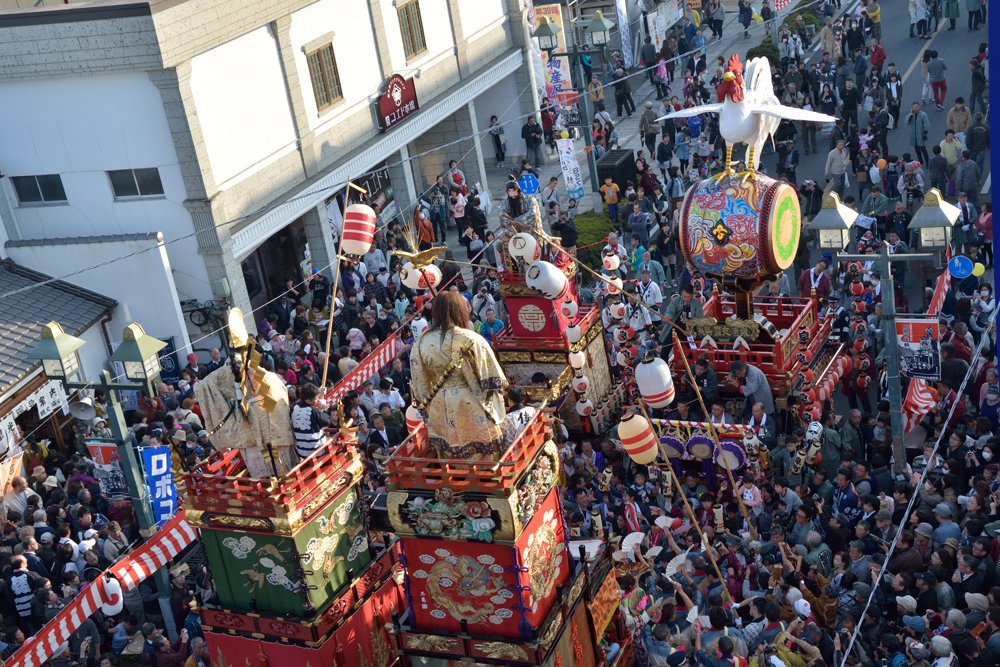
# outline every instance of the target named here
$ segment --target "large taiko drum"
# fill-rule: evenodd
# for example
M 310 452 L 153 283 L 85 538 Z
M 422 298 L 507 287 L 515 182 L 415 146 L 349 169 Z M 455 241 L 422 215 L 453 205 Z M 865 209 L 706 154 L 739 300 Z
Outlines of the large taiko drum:
M 753 279 L 779 274 L 791 266 L 797 252 L 801 222 L 799 203 L 794 188 L 759 173 L 744 183 L 739 176 L 730 176 L 717 183 L 713 180 L 704 180 L 689 189 L 683 200 L 679 234 L 681 249 L 684 258 L 705 274 Z

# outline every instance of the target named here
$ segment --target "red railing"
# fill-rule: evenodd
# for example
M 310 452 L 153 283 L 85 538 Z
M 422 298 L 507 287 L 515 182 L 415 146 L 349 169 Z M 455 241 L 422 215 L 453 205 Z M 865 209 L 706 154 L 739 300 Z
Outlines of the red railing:
M 312 455 L 298 464 L 284 476 L 259 479 L 246 477 L 246 468 L 239 450 L 216 452 L 184 476 L 187 492 L 185 507 L 203 511 L 226 512 L 238 507 L 255 516 L 280 517 L 297 508 L 304 506 L 320 492 L 334 484 L 358 459 L 356 448 L 333 435 Z
M 547 413 L 538 412 L 498 461 L 475 461 L 437 458 L 428 443 L 426 427 L 422 427 L 406 438 L 390 457 L 385 459 L 388 485 L 395 489 L 434 490 L 447 486 L 456 492 L 492 493 L 499 490 L 507 496 L 514 492 L 516 482 L 525 471 L 548 439 L 553 417 Z
M 507 351 L 526 350 L 543 350 L 564 349 L 568 351 L 571 346 L 564 336 L 543 338 L 534 338 L 528 339 L 523 336 L 515 336 L 508 324 L 494 337 L 494 349 Z M 582 331 L 586 332 L 594 321 L 600 317 L 600 309 L 591 304 L 580 304 L 579 309 L 580 316 L 577 323 Z

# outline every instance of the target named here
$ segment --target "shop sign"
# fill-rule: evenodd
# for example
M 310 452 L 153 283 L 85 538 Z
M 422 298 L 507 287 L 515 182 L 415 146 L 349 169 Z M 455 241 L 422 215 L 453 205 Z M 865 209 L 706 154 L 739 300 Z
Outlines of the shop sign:
M 364 176 L 353 181 L 357 185 L 366 191 L 364 199 L 369 206 L 378 207 L 380 212 L 394 199 L 394 192 L 386 163 L 383 161 Z M 351 197 L 357 194 L 356 190 L 352 192 Z
M 385 91 L 378 99 L 380 129 L 387 131 L 417 112 L 419 108 L 413 78 L 406 79 L 395 73 L 386 82 Z

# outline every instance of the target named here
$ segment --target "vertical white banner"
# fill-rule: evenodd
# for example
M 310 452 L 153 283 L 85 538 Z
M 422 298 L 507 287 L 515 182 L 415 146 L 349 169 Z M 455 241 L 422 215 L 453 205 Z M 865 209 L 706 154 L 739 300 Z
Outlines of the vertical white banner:
M 545 95 L 551 103 L 566 106 L 572 94 L 572 81 L 569 64 L 569 59 L 565 57 L 558 57 L 550 58 L 546 52 L 542 51 L 541 55 L 545 79 Z M 545 16 L 552 25 L 560 28 L 557 37 L 557 52 L 566 52 L 565 28 L 561 12 L 561 6 L 556 4 L 549 5 L 534 5 L 534 11 L 536 19 Z
M 616 0 L 616 4 L 618 19 L 618 24 L 621 46 L 621 55 L 626 68 L 631 68 L 633 65 L 633 58 L 630 29 L 628 14 L 628 5 L 627 0 Z
M 568 197 L 580 201 L 584 196 L 583 176 L 575 152 L 574 144 L 572 139 L 557 139 L 556 144 L 565 185 L 568 193 Z

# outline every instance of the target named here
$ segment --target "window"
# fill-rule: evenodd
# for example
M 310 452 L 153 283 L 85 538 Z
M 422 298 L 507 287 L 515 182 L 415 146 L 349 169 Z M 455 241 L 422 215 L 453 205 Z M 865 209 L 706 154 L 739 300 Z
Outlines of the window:
M 320 111 L 342 97 L 342 93 L 339 81 L 332 45 L 327 45 L 306 55 L 317 107 Z
M 14 187 L 20 204 L 26 204 L 60 202 L 65 202 L 67 198 L 60 177 L 57 173 L 48 175 L 19 176 L 10 178 Z
M 419 6 L 419 0 L 413 0 L 397 8 L 405 55 L 408 59 L 425 50 L 426 46 L 422 25 Z
M 157 168 L 148 168 L 146 169 L 133 169 L 109 171 L 108 173 L 116 199 L 150 196 L 162 196 L 164 192 Z

